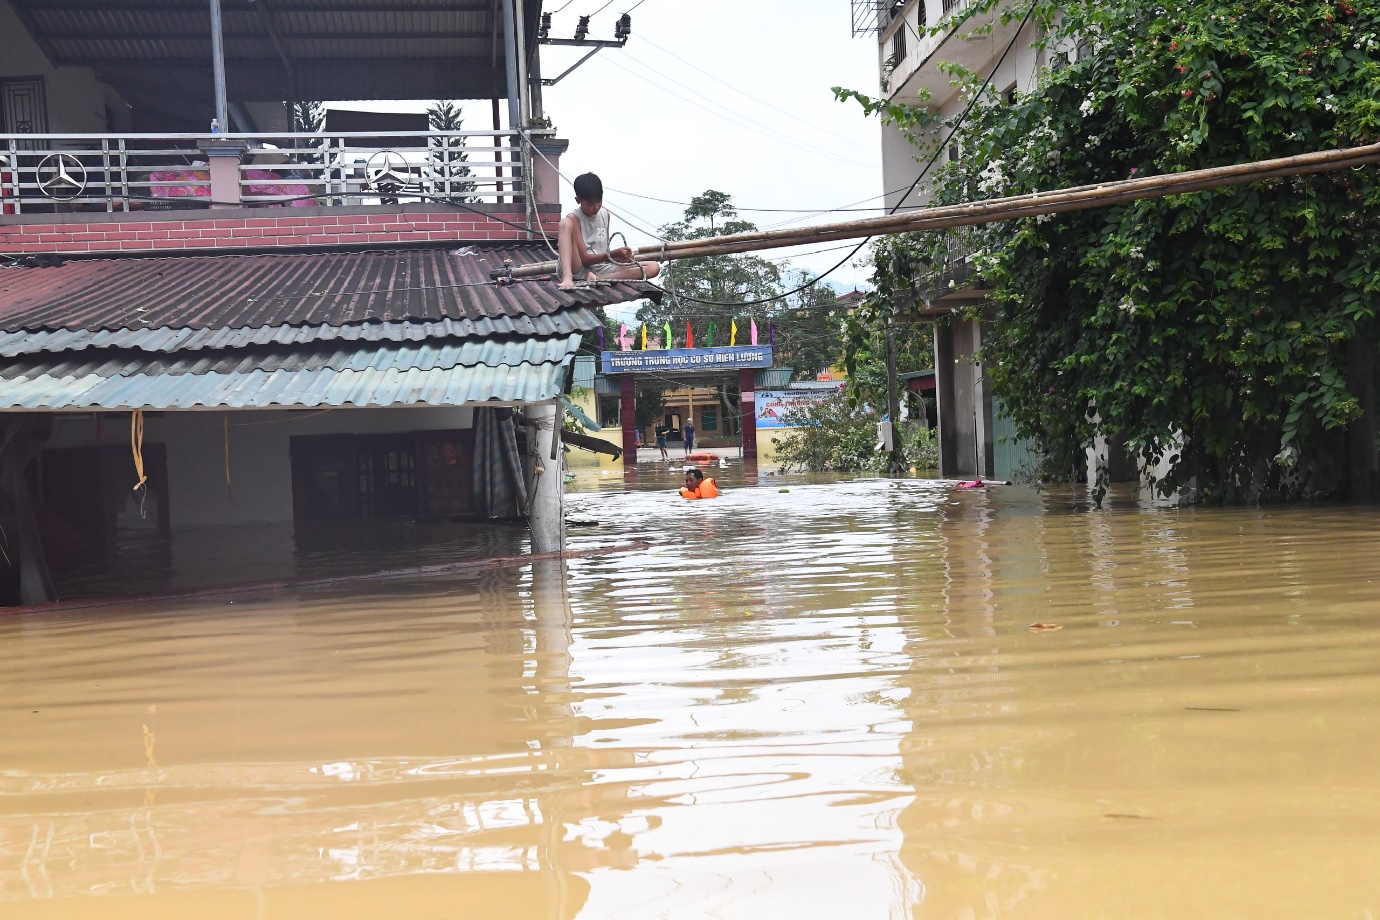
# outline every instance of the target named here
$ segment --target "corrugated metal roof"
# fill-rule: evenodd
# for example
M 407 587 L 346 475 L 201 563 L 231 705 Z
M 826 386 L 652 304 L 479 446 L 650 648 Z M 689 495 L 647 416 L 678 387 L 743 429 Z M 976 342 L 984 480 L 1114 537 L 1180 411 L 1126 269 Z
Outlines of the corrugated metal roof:
M 232 355 L 223 362 L 206 361 L 203 355 L 164 367 L 148 367 L 118 362 L 28 362 L 26 367 L 9 366 L 0 380 L 0 409 L 104 410 L 342 406 L 371 407 L 415 405 L 454 406 L 487 401 L 536 402 L 558 398 L 580 337 L 574 336 L 564 340 L 538 340 L 516 343 L 477 342 L 455 348 L 445 360 L 446 349 L 385 347 L 368 351 L 343 351 L 343 360 L 304 361 L 299 350 L 280 352 L 276 360 L 261 357 L 257 362 L 238 363 Z
M 482 249 L 445 249 L 74 260 L 53 267 L 0 267 L 0 330 L 233 329 L 304 325 L 354 325 L 373 322 L 438 321 L 550 315 L 575 306 L 617 304 L 660 293 L 658 288 L 644 283 L 616 283 L 568 291 L 559 290 L 554 281 L 526 281 L 500 287 L 489 282 L 489 272 L 510 258 L 518 265 L 544 260 L 545 248 Z
M 563 336 L 598 328 L 600 322 L 590 309 L 579 307 L 548 315 L 398 323 L 374 323 L 340 326 L 323 325 L 254 327 L 234 329 L 173 329 L 61 330 L 26 332 L 0 332 L 0 357 L 112 348 L 164 353 L 270 345 L 304 345 L 326 342 L 399 342 L 496 336 Z
M 594 385 L 596 360 L 594 356 L 579 356 L 574 359 L 573 385 L 580 388 L 592 389 Z
M 263 371 L 333 370 L 444 369 L 460 365 L 511 366 L 563 361 L 580 347 L 580 334 L 563 338 L 510 340 L 478 339 L 452 341 L 438 340 L 417 344 L 390 344 L 372 347 L 351 345 L 277 348 L 256 347 L 223 351 L 182 352 L 151 357 L 146 352 L 106 349 L 60 355 L 27 356 L 0 363 L 0 380 L 15 380 L 47 375 L 55 378 L 179 375 Z

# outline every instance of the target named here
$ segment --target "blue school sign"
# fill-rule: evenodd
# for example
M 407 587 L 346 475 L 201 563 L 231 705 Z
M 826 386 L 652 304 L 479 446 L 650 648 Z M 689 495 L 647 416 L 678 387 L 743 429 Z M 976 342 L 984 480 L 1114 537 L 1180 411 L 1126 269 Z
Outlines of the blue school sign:
M 737 346 L 708 348 L 632 351 L 602 351 L 602 372 L 606 375 L 633 373 L 646 373 L 723 371 L 772 367 L 773 351 L 772 346 Z

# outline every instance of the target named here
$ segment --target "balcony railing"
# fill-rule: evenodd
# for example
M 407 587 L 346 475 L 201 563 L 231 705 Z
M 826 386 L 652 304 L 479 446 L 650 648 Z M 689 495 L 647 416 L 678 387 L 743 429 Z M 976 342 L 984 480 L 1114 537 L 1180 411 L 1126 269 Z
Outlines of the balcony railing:
M 852 33 L 854 37 L 865 34 L 884 32 L 893 20 L 905 6 L 905 0 L 851 0 Z
M 387 132 L 312 134 L 258 134 L 0 135 L 0 213 L 115 212 L 226 207 L 293 207 L 441 202 L 460 203 L 500 203 L 520 200 L 526 185 L 518 132 L 467 131 L 463 132 Z

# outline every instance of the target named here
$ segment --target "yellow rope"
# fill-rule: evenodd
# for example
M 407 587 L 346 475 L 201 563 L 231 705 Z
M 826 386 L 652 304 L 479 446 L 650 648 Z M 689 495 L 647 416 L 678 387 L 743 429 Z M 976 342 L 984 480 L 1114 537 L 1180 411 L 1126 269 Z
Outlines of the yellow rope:
M 132 414 L 131 421 L 131 444 L 134 464 L 138 481 L 132 490 L 136 491 L 147 484 L 147 479 L 145 472 L 142 451 L 144 432 L 144 418 L 142 410 L 135 409 Z

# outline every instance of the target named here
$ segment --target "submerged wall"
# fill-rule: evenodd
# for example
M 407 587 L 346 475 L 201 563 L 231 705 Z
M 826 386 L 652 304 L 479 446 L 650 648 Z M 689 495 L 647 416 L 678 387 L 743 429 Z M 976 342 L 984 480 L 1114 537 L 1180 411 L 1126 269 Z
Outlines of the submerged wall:
M 293 519 L 292 473 L 289 441 L 294 436 L 332 434 L 383 434 L 416 431 L 472 428 L 473 410 L 466 408 L 421 408 L 365 409 L 340 408 L 328 410 L 283 411 L 253 410 L 148 413 L 145 426 L 145 445 L 165 444 L 168 458 L 168 491 L 171 525 L 174 530 L 215 525 L 287 522 Z M 101 445 L 128 446 L 130 442 L 130 414 L 106 413 L 100 422 L 94 414 L 59 415 L 45 449 Z M 229 423 L 229 488 L 226 483 L 226 419 Z

